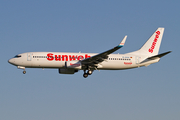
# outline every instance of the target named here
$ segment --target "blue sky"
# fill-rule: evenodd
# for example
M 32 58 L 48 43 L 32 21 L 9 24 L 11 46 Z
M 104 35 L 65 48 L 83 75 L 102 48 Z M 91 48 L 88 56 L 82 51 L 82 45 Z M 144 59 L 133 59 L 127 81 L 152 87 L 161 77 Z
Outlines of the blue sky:
M 0 49 L 1 58 L 0 67 L 0 119 L 5 120 L 57 120 L 61 119 L 66 120 L 111 120 L 153 120 L 157 120 L 161 119 L 166 120 L 176 120 L 180 118 L 180 97 L 179 52 L 180 28 L 179 1 L 171 1 L 155 0 L 147 1 L 139 0 L 135 1 L 131 0 L 122 1 L 116 0 L 95 0 L 88 1 L 80 0 L 75 1 L 69 0 L 70 1 L 26 0 L 27 1 L 19 0 L 15 1 L 9 0 L 1 0 L 0 5 Z M 97 53 L 102 52 L 111 48 L 118 44 L 126 34 L 128 36 L 125 46 L 114 53 L 127 53 L 139 49 L 158 27 L 165 27 L 165 30 L 160 50 L 161 53 L 171 50 L 172 53 L 162 58 L 159 63 L 137 69 L 114 71 L 96 71 L 85 80 L 82 76 L 83 72 L 81 71 L 73 75 L 66 75 L 58 74 L 58 70 L 54 69 L 26 69 L 27 74 L 23 76 L 22 71 L 11 65 L 7 61 L 17 54 L 26 52 L 41 51 L 66 52 L 84 52 Z

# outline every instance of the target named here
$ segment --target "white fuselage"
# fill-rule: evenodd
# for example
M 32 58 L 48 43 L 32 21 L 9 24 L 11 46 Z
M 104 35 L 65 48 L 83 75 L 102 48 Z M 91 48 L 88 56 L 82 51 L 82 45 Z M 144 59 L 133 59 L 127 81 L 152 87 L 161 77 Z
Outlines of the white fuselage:
M 70 64 L 74 61 L 80 61 L 86 58 L 88 58 L 97 54 L 98 53 L 73 53 L 55 52 L 27 52 L 29 53 L 23 53 L 18 55 L 21 57 L 16 57 L 9 60 L 9 63 L 19 67 L 34 68 L 66 68 L 66 62 L 70 62 Z M 146 61 L 142 63 L 147 57 L 141 56 L 136 56 L 128 54 L 110 54 L 108 58 L 104 61 L 101 63 L 99 63 L 97 69 L 108 70 L 118 70 L 134 68 L 142 66 L 145 66 L 159 61 L 159 59 L 148 61 Z M 81 71 L 81 68 L 78 67 L 74 69 L 80 69 Z

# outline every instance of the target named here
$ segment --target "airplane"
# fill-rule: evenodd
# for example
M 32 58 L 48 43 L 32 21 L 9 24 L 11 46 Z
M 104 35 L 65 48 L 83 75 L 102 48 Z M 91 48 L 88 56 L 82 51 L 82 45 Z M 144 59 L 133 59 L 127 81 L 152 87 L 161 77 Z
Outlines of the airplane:
M 171 51 L 166 52 L 161 54 L 158 54 L 160 46 L 164 31 L 164 28 L 159 27 L 147 41 L 139 50 L 132 52 L 124 54 L 111 54 L 114 52 L 123 47 L 125 43 L 127 36 L 124 37 L 120 44 L 111 49 L 101 53 L 81 53 L 55 52 L 30 52 L 19 54 L 12 58 L 8 60 L 9 63 L 16 66 L 20 69 L 24 69 L 23 74 L 27 73 L 26 72 L 25 68 L 50 68 L 57 69 L 59 70 L 59 74 L 73 74 L 79 71 L 79 70 L 83 70 L 84 72 L 83 77 L 86 78 L 93 73 L 94 70 L 121 70 L 135 68 L 146 66 L 146 67 L 154 63 L 159 62 L 160 58 L 170 53 Z

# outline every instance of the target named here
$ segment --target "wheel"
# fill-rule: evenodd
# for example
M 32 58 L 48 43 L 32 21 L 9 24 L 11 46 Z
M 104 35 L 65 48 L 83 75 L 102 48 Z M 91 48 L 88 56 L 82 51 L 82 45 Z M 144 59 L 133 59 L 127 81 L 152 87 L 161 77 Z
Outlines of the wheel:
M 89 77 L 88 76 L 88 73 L 84 73 L 83 76 L 85 78 Z
M 92 74 L 92 71 L 90 70 L 89 69 L 87 73 L 89 74 L 87 75 L 90 75 Z
M 23 71 L 23 74 L 26 74 L 26 71 Z

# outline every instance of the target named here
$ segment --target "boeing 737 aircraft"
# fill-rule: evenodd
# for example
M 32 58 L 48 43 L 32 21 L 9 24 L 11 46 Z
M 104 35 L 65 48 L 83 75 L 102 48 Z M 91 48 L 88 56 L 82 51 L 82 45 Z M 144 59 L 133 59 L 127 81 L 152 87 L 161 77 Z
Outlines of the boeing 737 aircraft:
M 85 78 L 92 74 L 94 70 L 119 70 L 135 68 L 143 66 L 147 66 L 154 63 L 159 62 L 160 58 L 167 54 L 171 52 L 171 51 L 160 54 L 158 54 L 163 34 L 164 30 L 164 28 L 158 28 L 148 40 L 139 50 L 132 52 L 124 54 L 111 54 L 119 49 L 124 46 L 127 36 L 125 36 L 121 43 L 115 47 L 99 54 L 97 53 L 76 53 L 54 52 L 31 52 L 19 54 L 17 55 L 13 58 L 9 59 L 9 63 L 16 66 L 19 68 L 25 70 L 23 71 L 24 75 L 26 73 L 25 68 L 50 68 L 59 69 L 59 73 L 62 74 L 73 74 L 79 71 L 80 70 L 84 70 L 83 78 L 84 77 Z

